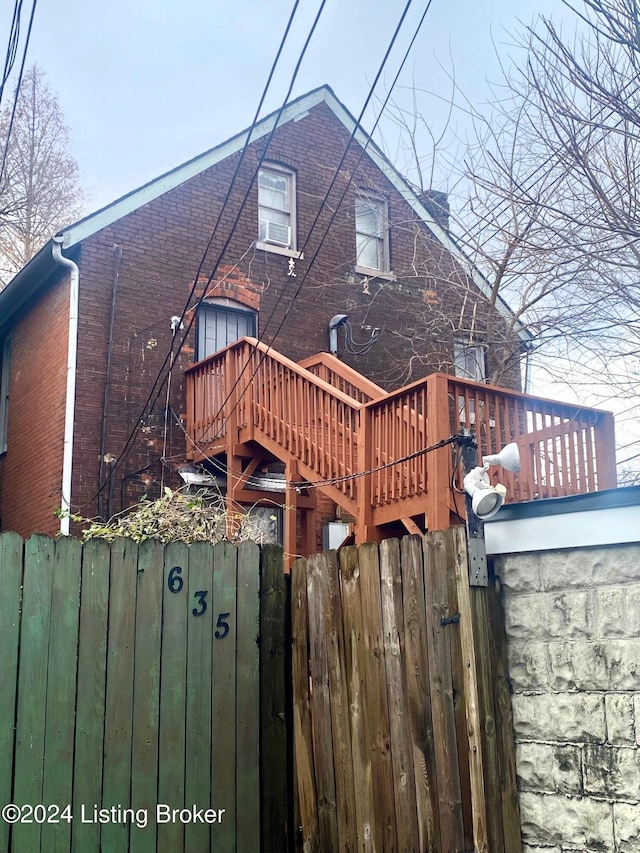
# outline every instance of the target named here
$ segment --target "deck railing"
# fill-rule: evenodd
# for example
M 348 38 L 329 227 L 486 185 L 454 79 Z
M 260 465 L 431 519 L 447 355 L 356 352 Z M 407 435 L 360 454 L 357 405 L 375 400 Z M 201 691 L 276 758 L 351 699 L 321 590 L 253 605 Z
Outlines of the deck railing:
M 461 499 L 457 505 L 450 485 L 462 482 L 454 445 L 426 453 L 424 449 L 465 430 L 476 434 L 480 456 L 498 451 L 512 440 L 520 447 L 522 470 L 517 477 L 501 470 L 497 476 L 508 486 L 508 500 L 517 501 L 568 495 L 616 487 L 613 416 L 609 412 L 561 403 L 437 373 L 396 391 L 372 398 L 380 389 L 331 357 L 313 357 L 300 366 L 253 339 L 244 339 L 193 366 L 187 372 L 187 431 L 191 439 L 188 455 L 196 461 L 225 451 L 230 442 L 257 441 L 282 461 L 294 460 L 301 476 L 310 482 L 325 481 L 328 491 L 348 510 L 367 505 L 373 526 L 426 511 L 430 528 L 448 527 L 450 513 L 464 506 Z
M 198 363 L 187 371 L 187 431 L 191 439 L 188 454 L 194 461 L 226 449 L 228 429 L 236 430 L 234 440 L 240 443 L 256 439 L 277 456 L 295 459 L 302 475 L 309 479 L 328 481 L 345 499 L 345 508 L 352 508 L 356 492 L 356 480 L 343 478 L 356 472 L 358 457 L 358 428 L 360 403 L 280 354 L 254 339 L 246 338 Z

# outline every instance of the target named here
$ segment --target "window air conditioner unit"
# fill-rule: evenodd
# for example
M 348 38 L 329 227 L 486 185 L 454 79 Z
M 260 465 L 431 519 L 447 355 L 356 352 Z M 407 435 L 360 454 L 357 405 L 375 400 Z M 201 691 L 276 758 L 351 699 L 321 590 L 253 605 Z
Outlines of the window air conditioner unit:
M 276 223 L 269 221 L 262 221 L 260 224 L 260 241 L 286 247 L 290 247 L 291 243 L 291 226 Z

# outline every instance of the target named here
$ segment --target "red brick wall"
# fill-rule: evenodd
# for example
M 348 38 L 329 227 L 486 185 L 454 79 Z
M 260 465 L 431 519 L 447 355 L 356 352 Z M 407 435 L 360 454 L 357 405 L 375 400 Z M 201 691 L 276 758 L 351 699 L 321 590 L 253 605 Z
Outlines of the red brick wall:
M 304 248 L 304 259 L 298 260 L 292 277 L 286 256 L 257 250 L 257 190 L 254 186 L 216 277 L 226 274 L 225 285 L 209 294 L 260 303 L 259 335 L 294 360 L 328 348 L 328 322 L 335 313 L 347 313 L 359 341 L 367 340 L 375 326 L 384 332 L 366 357 L 344 356 L 352 366 L 385 387 L 395 387 L 437 369 L 452 370 L 453 344 L 452 326 L 463 312 L 463 324 L 470 324 L 476 300 L 474 287 L 370 160 L 354 145 L 313 233 L 311 228 L 349 135 L 323 103 L 302 119 L 277 130 L 267 158 L 296 169 L 298 249 Z M 109 319 L 115 286 L 115 319 L 105 453 L 122 460 L 104 494 L 111 513 L 139 499 L 143 493 L 158 494 L 162 483 L 179 484 L 174 468 L 184 460 L 185 437 L 169 411 L 165 440 L 165 388 L 143 421 L 130 447 L 123 453 L 171 344 L 170 317 L 181 313 L 240 155 L 233 156 L 83 241 L 80 268 L 80 328 L 72 505 L 87 517 L 96 514 L 101 432 L 109 347 Z M 398 281 L 370 280 L 355 272 L 354 201 L 357 187 L 377 190 L 388 200 L 391 229 L 391 265 Z M 265 143 L 264 139 L 252 144 L 202 271 L 208 276 L 228 235 Z M 177 416 L 185 410 L 183 372 L 194 358 L 195 324 L 173 368 L 169 403 Z M 482 306 L 475 312 L 481 331 L 493 337 Z M 339 211 L 327 237 L 323 238 L 333 210 Z M 341 206 L 340 198 L 352 174 L 354 179 Z M 340 353 L 344 354 L 344 335 L 340 330 Z M 515 372 L 505 382 L 518 384 Z M 34 470 L 42 460 L 34 455 Z
M 3 530 L 13 530 L 24 536 L 37 532 L 56 535 L 61 523 L 54 513 L 61 503 L 61 492 L 69 305 L 68 278 L 49 289 L 28 314 L 24 315 L 13 330 L 12 341 L 7 451 L 2 460 L 0 475 L 0 512 Z

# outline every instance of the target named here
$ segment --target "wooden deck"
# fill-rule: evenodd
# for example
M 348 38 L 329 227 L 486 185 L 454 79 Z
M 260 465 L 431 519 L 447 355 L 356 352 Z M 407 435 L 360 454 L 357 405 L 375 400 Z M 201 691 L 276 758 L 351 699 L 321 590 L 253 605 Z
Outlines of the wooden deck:
M 475 431 L 480 456 L 497 452 L 512 440 L 520 447 L 522 471 L 516 476 L 500 470 L 499 478 L 508 488 L 508 502 L 572 495 L 616 487 L 613 415 L 608 412 L 566 404 L 436 373 L 390 394 L 325 352 L 297 364 L 252 338 L 244 338 L 186 370 L 188 457 L 195 462 L 222 456 L 226 464 L 229 502 L 251 503 L 271 497 L 285 505 L 288 553 L 296 553 L 296 527 L 301 526 L 301 553 L 314 553 L 315 493 L 321 491 L 355 519 L 356 541 L 380 541 L 386 526 L 401 522 L 408 531 L 447 529 L 463 510 L 465 500 L 451 486 L 462 483 L 454 445 L 425 453 L 424 449 L 465 429 Z M 248 488 L 249 478 L 273 459 L 285 463 L 287 492 L 279 498 Z

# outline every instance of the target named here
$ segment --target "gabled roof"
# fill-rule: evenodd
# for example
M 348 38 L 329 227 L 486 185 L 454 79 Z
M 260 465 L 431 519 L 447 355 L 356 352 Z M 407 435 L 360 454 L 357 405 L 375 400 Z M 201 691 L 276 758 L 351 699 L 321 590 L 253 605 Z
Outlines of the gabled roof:
M 450 235 L 434 218 L 407 182 L 388 160 L 382 151 L 364 131 L 344 105 L 339 101 L 329 86 L 324 85 L 290 102 L 278 117 L 279 110 L 261 120 L 251 129 L 242 132 L 219 145 L 168 172 L 60 231 L 63 248 L 70 248 L 148 203 L 243 149 L 248 139 L 254 142 L 270 134 L 277 122 L 278 127 L 292 121 L 299 121 L 314 107 L 324 102 L 350 134 L 355 133 L 355 139 L 405 200 L 441 243 L 462 266 L 478 288 L 488 299 L 491 295 L 490 285 Z M 25 301 L 23 287 L 34 271 L 41 272 L 42 261 L 51 254 L 51 240 L 15 277 L 0 295 L 0 317 L 16 303 L 21 304 Z M 498 297 L 497 309 L 510 323 L 515 316 L 505 301 Z M 515 330 L 524 343 L 532 341 L 532 336 L 520 321 L 516 321 Z M 18 290 L 23 291 L 16 300 Z

